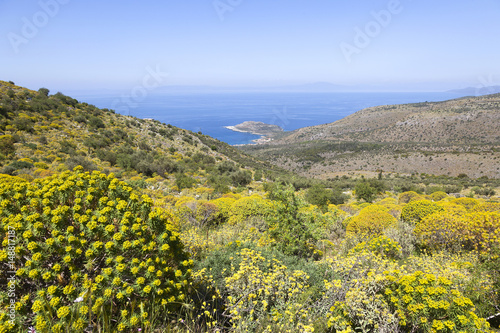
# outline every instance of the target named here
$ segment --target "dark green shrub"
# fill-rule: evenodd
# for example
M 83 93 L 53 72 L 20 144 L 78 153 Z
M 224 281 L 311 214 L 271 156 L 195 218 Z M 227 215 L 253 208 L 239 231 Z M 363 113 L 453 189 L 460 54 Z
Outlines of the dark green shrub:
M 179 190 L 181 190 L 185 188 L 191 188 L 196 182 L 196 180 L 191 177 L 190 177 L 183 173 L 177 173 L 176 176 L 176 181 L 175 183 Z
M 239 171 L 232 173 L 230 177 L 234 186 L 245 186 L 251 183 L 252 179 L 252 175 L 250 171 L 244 170 L 239 170 Z

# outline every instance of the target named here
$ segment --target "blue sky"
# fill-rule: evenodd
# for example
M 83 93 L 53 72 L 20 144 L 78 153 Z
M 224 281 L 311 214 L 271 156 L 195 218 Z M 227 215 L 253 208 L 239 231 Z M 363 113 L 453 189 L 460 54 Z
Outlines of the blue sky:
M 161 72 L 157 85 L 260 86 L 264 87 L 326 82 L 358 88 L 378 90 L 434 91 L 486 84 L 500 84 L 500 0 L 456 1 L 367 0 L 349 1 L 319 0 L 143 0 L 38 0 L 1 0 L 0 8 L 0 78 L 34 89 L 44 86 L 55 92 L 82 89 L 130 89 L 151 78 L 151 71 Z

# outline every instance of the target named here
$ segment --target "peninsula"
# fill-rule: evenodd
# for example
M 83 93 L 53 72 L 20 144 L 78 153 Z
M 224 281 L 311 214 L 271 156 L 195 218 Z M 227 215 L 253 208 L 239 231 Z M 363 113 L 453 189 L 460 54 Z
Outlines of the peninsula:
M 277 125 L 267 124 L 262 122 L 252 121 L 246 121 L 234 126 L 225 126 L 225 128 L 238 132 L 249 133 L 262 136 L 258 139 L 252 141 L 256 144 L 266 143 L 272 140 L 279 134 L 284 132 L 283 128 Z

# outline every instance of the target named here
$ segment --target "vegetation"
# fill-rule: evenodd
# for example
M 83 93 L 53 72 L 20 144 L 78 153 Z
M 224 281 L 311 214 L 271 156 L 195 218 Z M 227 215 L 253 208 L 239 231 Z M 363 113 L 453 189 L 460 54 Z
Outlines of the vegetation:
M 326 174 L 340 175 L 354 172 L 377 173 L 381 170 L 387 173 L 414 174 L 427 173 L 465 178 L 477 178 L 485 176 L 497 178 L 500 173 L 498 162 L 500 155 L 500 138 L 495 130 L 500 124 L 500 93 L 476 97 L 468 97 L 441 102 L 378 106 L 361 110 L 333 123 L 302 128 L 285 134 L 267 144 L 239 147 L 244 151 L 274 164 L 303 175 L 322 177 Z
M 278 168 L 265 167 L 264 163 L 214 139 L 157 122 L 118 115 L 111 110 L 101 110 L 58 93 L 51 96 L 47 88 L 36 92 L 0 81 L 1 172 L 0 177 L 0 264 L 2 268 L 0 298 L 0 332 L 269 332 L 495 332 L 485 318 L 500 312 L 500 256 L 500 204 L 497 179 L 424 175 L 384 175 L 379 172 L 374 178 L 342 176 L 321 180 L 300 177 Z

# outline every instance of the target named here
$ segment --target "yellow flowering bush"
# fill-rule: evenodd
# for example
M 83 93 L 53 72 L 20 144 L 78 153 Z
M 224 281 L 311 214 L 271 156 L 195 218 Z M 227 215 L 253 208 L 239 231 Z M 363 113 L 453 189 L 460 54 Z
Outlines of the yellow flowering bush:
M 230 317 L 233 330 L 239 332 L 246 332 L 256 330 L 266 332 L 276 331 L 285 332 L 313 332 L 312 319 L 307 309 L 299 298 L 309 286 L 307 273 L 299 270 L 291 271 L 277 259 L 267 260 L 257 251 L 244 248 L 236 255 L 241 257 L 240 265 L 231 267 L 231 276 L 225 278 L 227 293 L 227 313 Z M 269 323 L 268 327 L 262 327 L 265 322 Z
M 416 227 L 414 231 L 419 238 L 422 245 L 434 251 L 442 249 L 458 250 L 462 249 L 475 250 L 482 252 L 488 252 L 492 247 L 500 245 L 500 214 L 496 212 L 480 212 L 464 214 L 457 214 L 446 212 L 441 212 L 429 215 L 422 220 Z
M 467 211 L 471 211 L 473 208 L 479 204 L 479 202 L 477 199 L 464 197 L 462 198 L 457 198 L 451 201 L 451 202 L 464 206 Z
M 417 224 L 425 217 L 433 213 L 443 211 L 445 210 L 436 203 L 426 200 L 415 200 L 417 201 L 412 201 L 406 204 L 403 208 L 401 214 L 401 220 L 405 221 L 405 222 L 413 224 Z
M 250 196 L 241 198 L 237 200 L 230 206 L 229 216 L 229 223 L 236 224 L 243 221 L 252 216 L 258 216 L 265 217 L 271 213 L 272 207 L 269 201 L 256 194 Z
M 356 245 L 350 252 L 351 255 L 356 255 L 364 250 L 367 250 L 384 257 L 395 259 L 402 257 L 402 249 L 400 245 L 395 241 L 383 235 L 377 237 L 373 238 L 366 242 L 362 242 Z
M 396 218 L 390 214 L 388 212 L 387 208 L 379 205 L 371 205 L 362 209 L 359 214 L 349 219 L 346 229 L 347 233 L 354 234 L 381 234 L 383 231 L 385 229 L 396 224 L 397 222 Z
M 462 232 L 467 229 L 467 222 L 463 216 L 446 211 L 447 212 L 439 212 L 431 214 L 422 219 L 417 225 L 414 231 L 421 245 L 429 249 L 434 251 L 442 249 L 459 250 L 464 243 L 466 235 Z
M 26 182 L 26 180 L 20 177 L 7 175 L 5 174 L 0 174 L 0 183 L 3 184 L 23 182 Z
M 340 279 L 325 282 L 325 295 L 319 304 L 323 307 L 329 304 L 327 314 L 328 326 L 332 328 L 337 332 L 353 332 L 357 331 L 368 332 L 490 332 L 488 323 L 476 314 L 473 302 L 462 293 L 454 282 L 446 277 L 420 271 L 408 272 L 395 263 L 391 264 L 386 261 L 372 257 L 366 253 L 361 253 L 357 257 L 353 257 L 342 262 L 332 261 L 332 265 Z
M 228 221 L 231 214 L 231 208 L 232 204 L 236 201 L 236 199 L 229 197 L 223 197 L 209 201 L 213 204 L 218 208 L 218 213 L 215 217 L 214 219 L 216 223 L 224 223 Z
M 177 231 L 170 222 L 171 216 L 163 211 L 152 208 L 153 201 L 145 195 L 140 197 L 131 187 L 115 178 L 113 174 L 107 175 L 96 171 L 83 173 L 80 166 L 73 171 L 32 182 L 2 183 L 0 187 L 0 227 L 4 249 L 9 243 L 8 232 L 15 232 L 16 297 L 26 297 L 25 304 L 17 310 L 16 328 L 28 322 L 38 330 L 44 331 L 49 327 L 76 327 L 71 332 L 81 332 L 84 328 L 81 323 L 100 323 L 101 327 L 111 330 L 115 322 L 128 329 L 149 326 L 144 309 L 154 305 L 165 310 L 178 308 L 177 302 L 184 298 L 185 288 L 189 283 L 191 262 L 184 251 Z M 1 296 L 1 314 L 8 311 L 9 299 L 4 292 Z M 3 271 L 10 270 L 5 256 L 0 256 Z M 6 274 L 1 274 L 0 283 L 7 285 Z M 128 310 L 129 316 L 121 316 L 122 310 Z M 131 321 L 134 316 L 142 317 L 140 321 Z M 0 324 L 5 325 L 5 316 Z
M 449 279 L 431 274 L 426 274 L 420 271 L 409 274 L 402 274 L 398 272 L 389 272 L 384 274 L 386 279 L 389 283 L 383 291 L 383 296 L 390 309 L 396 313 L 402 330 L 406 332 L 423 331 L 428 332 L 432 331 L 453 332 L 461 331 L 466 332 L 490 332 L 489 325 L 484 319 L 478 317 L 475 312 L 474 304 L 457 289 Z
M 459 216 L 463 215 L 467 213 L 467 211 L 464 206 L 451 202 L 443 201 L 438 203 L 438 206 L 443 208 L 445 212 L 449 213 L 453 215 Z
M 481 203 L 478 203 L 480 204 L 474 206 L 471 210 L 471 212 L 500 212 L 500 202 L 485 202 Z

